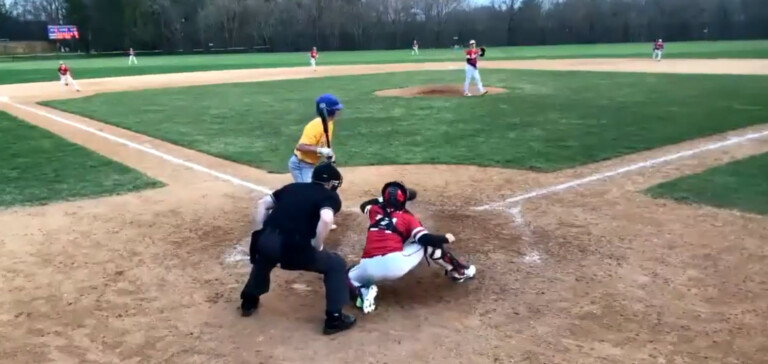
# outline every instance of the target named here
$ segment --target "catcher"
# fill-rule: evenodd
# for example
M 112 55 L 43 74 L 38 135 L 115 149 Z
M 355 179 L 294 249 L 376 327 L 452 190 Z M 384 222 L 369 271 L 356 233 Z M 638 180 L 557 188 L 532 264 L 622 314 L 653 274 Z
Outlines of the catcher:
M 422 225 L 416 215 L 406 209 L 406 202 L 416 198 L 416 192 L 397 182 L 389 182 L 383 186 L 380 198 L 374 198 L 363 203 L 360 207 L 361 211 L 368 216 L 370 223 L 361 262 L 349 270 L 349 281 L 352 297 L 356 299 L 355 305 L 367 314 L 375 310 L 375 300 L 378 290 L 375 283 L 380 281 L 397 280 L 413 269 L 424 259 L 444 269 L 447 275 L 457 283 L 476 276 L 476 267 L 462 263 L 443 246 L 456 241 L 452 234 L 438 235 L 429 233 Z

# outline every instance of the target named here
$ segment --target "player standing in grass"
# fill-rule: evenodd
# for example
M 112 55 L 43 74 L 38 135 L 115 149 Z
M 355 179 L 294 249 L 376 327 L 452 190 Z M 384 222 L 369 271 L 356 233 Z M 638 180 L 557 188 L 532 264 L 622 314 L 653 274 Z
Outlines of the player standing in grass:
M 465 81 L 464 88 L 465 96 L 471 96 L 469 88 L 473 78 L 478 88 L 482 95 L 487 94 L 487 90 L 484 89 L 478 68 L 478 57 L 482 57 L 486 54 L 484 48 L 478 49 L 474 40 L 470 40 L 469 44 L 470 48 L 465 51 L 466 58 L 465 73 Z
M 137 64 L 138 64 L 138 62 L 135 56 L 135 52 L 133 48 L 130 48 L 129 51 L 129 67 L 132 63 Z
M 418 48 L 419 48 L 417 40 L 414 38 L 412 46 L 412 55 L 419 55 L 419 51 Z
M 81 91 L 79 87 L 73 78 L 71 72 L 64 62 L 60 60 L 59 64 L 58 71 L 60 78 L 60 83 L 65 86 L 69 86 L 70 82 L 74 86 L 77 92 Z
M 663 52 L 664 50 L 664 44 L 662 39 L 658 39 L 654 44 L 653 49 L 653 59 L 657 61 L 661 61 Z
M 309 56 L 310 56 L 310 63 L 313 70 L 314 71 L 316 71 L 316 62 L 318 55 L 317 49 L 316 47 L 312 47 L 312 49 Z

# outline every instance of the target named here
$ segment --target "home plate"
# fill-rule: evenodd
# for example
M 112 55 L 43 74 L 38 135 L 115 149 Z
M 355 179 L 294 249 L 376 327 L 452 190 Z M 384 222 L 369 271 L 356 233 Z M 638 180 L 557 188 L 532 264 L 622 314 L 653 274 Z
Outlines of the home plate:
M 312 289 L 306 285 L 295 283 L 297 284 L 292 284 L 291 287 L 292 288 L 298 291 L 302 291 L 306 292 L 307 291 L 311 291 Z
M 0 102 L 8 102 L 11 100 L 6 96 L 0 96 Z

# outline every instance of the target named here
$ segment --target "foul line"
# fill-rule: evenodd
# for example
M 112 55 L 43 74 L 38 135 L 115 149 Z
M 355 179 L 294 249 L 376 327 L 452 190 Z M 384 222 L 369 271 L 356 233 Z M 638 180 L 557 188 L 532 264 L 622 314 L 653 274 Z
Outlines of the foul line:
M 190 168 L 219 178 L 230 182 L 236 185 L 242 186 L 267 194 L 273 192 L 268 188 L 251 183 L 223 173 L 218 172 L 194 163 L 186 161 L 181 159 L 115 136 L 98 130 L 60 117 L 37 109 L 16 103 L 4 98 L 0 97 L 0 102 L 5 102 L 17 107 L 57 121 L 103 137 L 108 139 L 159 157 L 170 162 Z
M 733 137 L 726 141 L 708 144 L 701 147 L 662 157 L 645 161 L 612 171 L 597 174 L 584 178 L 561 184 L 545 188 L 534 190 L 528 193 L 510 198 L 503 201 L 476 207 L 474 208 L 478 210 L 497 209 L 506 204 L 520 202 L 533 198 L 569 189 L 592 182 L 622 174 L 636 170 L 651 167 L 666 162 L 700 153 L 706 151 L 722 148 L 734 144 L 738 144 L 748 140 L 762 137 L 768 135 L 768 131 L 758 132 L 737 137 Z

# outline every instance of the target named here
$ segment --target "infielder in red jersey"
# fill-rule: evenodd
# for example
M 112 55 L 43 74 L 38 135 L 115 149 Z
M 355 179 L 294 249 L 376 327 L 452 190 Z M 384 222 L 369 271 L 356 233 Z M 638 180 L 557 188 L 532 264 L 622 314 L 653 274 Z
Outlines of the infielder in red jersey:
M 72 77 L 71 72 L 64 62 L 60 60 L 58 69 L 58 73 L 60 77 L 60 83 L 65 86 L 68 86 L 70 82 L 79 93 L 80 88 Z
M 483 86 L 478 68 L 478 58 L 485 55 L 478 49 L 474 40 L 469 41 L 470 48 L 465 51 L 466 58 L 465 75 L 465 82 L 464 86 L 465 96 L 472 96 L 469 89 L 472 78 L 474 79 L 478 89 L 481 93 L 482 96 L 488 93 Z
M 316 62 L 318 55 L 317 49 L 316 47 L 312 47 L 312 49 L 310 52 L 310 63 L 313 70 L 314 71 L 316 71 Z
M 659 39 L 654 43 L 653 48 L 653 59 L 657 61 L 661 61 L 663 52 L 664 50 L 664 44 L 662 39 Z
M 406 201 L 415 199 L 415 192 L 398 182 L 389 182 L 382 187 L 382 197 L 364 202 L 360 207 L 361 211 L 369 217 L 369 226 L 365 245 L 360 263 L 348 271 L 351 293 L 356 299 L 355 305 L 367 314 L 375 310 L 375 298 L 378 292 L 375 282 L 399 279 L 412 270 L 423 260 L 431 261 L 445 270 L 447 275 L 455 281 L 460 282 L 475 276 L 476 272 L 475 266 L 465 264 L 453 256 L 444 246 L 455 241 L 453 234 L 438 235 L 429 233 L 415 214 L 406 209 Z

